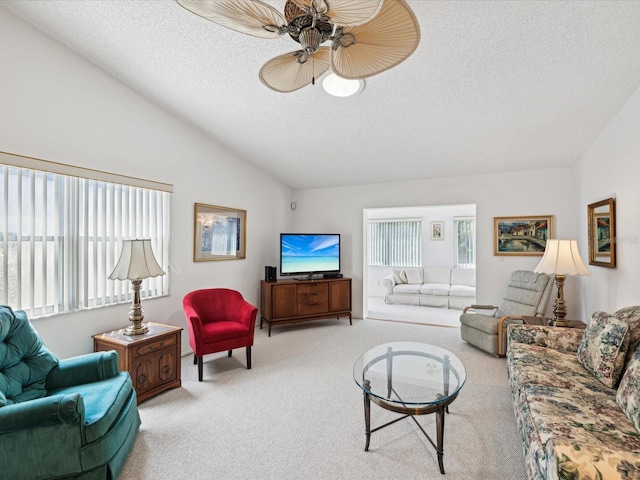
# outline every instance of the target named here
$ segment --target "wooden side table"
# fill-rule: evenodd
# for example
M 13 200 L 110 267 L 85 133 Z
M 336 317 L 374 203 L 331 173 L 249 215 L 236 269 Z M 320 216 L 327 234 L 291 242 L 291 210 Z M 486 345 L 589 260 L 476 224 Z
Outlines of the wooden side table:
M 549 324 L 553 319 L 545 317 L 525 316 L 522 316 L 524 323 L 530 325 L 537 325 L 552 326 Z M 557 328 L 567 328 L 586 329 L 586 323 L 578 320 L 569 320 L 569 325 Z
M 129 372 L 137 395 L 137 401 L 140 403 L 164 391 L 181 386 L 181 328 L 173 326 L 150 322 L 145 324 L 149 329 L 148 333 L 132 336 L 124 335 L 124 328 L 99 334 L 93 335 L 95 352 L 102 351 L 115 350 L 119 355 L 119 370 Z

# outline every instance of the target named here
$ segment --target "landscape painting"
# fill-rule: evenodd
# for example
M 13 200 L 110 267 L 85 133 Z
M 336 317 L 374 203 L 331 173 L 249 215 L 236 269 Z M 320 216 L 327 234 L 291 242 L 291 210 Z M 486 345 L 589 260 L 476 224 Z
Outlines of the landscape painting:
M 546 247 L 547 240 L 553 237 L 553 217 L 549 215 L 545 216 L 503 217 L 494 217 L 494 255 L 504 256 L 517 255 L 535 255 L 542 256 Z

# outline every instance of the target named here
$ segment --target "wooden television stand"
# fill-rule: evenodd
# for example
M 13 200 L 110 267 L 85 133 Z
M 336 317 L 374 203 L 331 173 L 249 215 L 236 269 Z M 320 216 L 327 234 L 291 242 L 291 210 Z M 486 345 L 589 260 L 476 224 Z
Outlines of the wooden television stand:
M 271 328 L 275 325 L 289 324 L 333 317 L 338 318 L 348 316 L 350 325 L 352 324 L 351 307 L 351 278 L 341 277 L 343 278 L 328 278 L 303 280 L 287 279 L 273 282 L 261 281 L 261 306 L 260 329 L 266 322 L 269 328 L 268 333 L 271 337 Z

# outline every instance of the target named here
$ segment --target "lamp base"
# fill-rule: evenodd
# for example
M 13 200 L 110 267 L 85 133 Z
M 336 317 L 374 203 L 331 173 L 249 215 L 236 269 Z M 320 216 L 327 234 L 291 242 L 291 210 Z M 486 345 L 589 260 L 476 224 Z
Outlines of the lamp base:
M 138 324 L 133 324 L 128 327 L 124 330 L 123 334 L 129 336 L 133 336 L 143 334 L 148 332 L 149 331 L 148 327 L 140 323 Z
M 148 327 L 142 324 L 144 316 L 140 301 L 140 287 L 142 280 L 132 280 L 133 290 L 133 299 L 131 308 L 129 314 L 129 318 L 131 325 L 124 330 L 124 335 L 133 336 L 143 334 L 149 331 Z
M 569 327 L 572 323 L 568 320 L 567 320 L 560 318 L 555 318 L 557 319 L 552 319 L 549 323 L 549 325 L 557 327 Z

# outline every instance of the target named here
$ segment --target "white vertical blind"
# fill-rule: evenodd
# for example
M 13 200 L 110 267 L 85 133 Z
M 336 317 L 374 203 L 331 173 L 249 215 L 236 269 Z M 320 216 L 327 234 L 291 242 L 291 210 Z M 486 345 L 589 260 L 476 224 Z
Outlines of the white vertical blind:
M 369 221 L 368 226 L 369 248 L 369 266 L 421 266 L 421 219 L 385 219 L 383 220 Z
M 475 268 L 476 260 L 475 235 L 475 217 L 454 217 L 455 247 L 455 257 L 454 262 L 456 267 L 463 268 Z
M 168 273 L 170 192 L 40 171 L 0 164 L 0 302 L 25 311 L 33 317 L 131 301 L 131 282 L 107 280 L 118 259 L 123 239 L 150 238 L 154 252 L 163 269 Z M 168 275 L 143 280 L 141 295 L 146 298 L 168 294 Z

